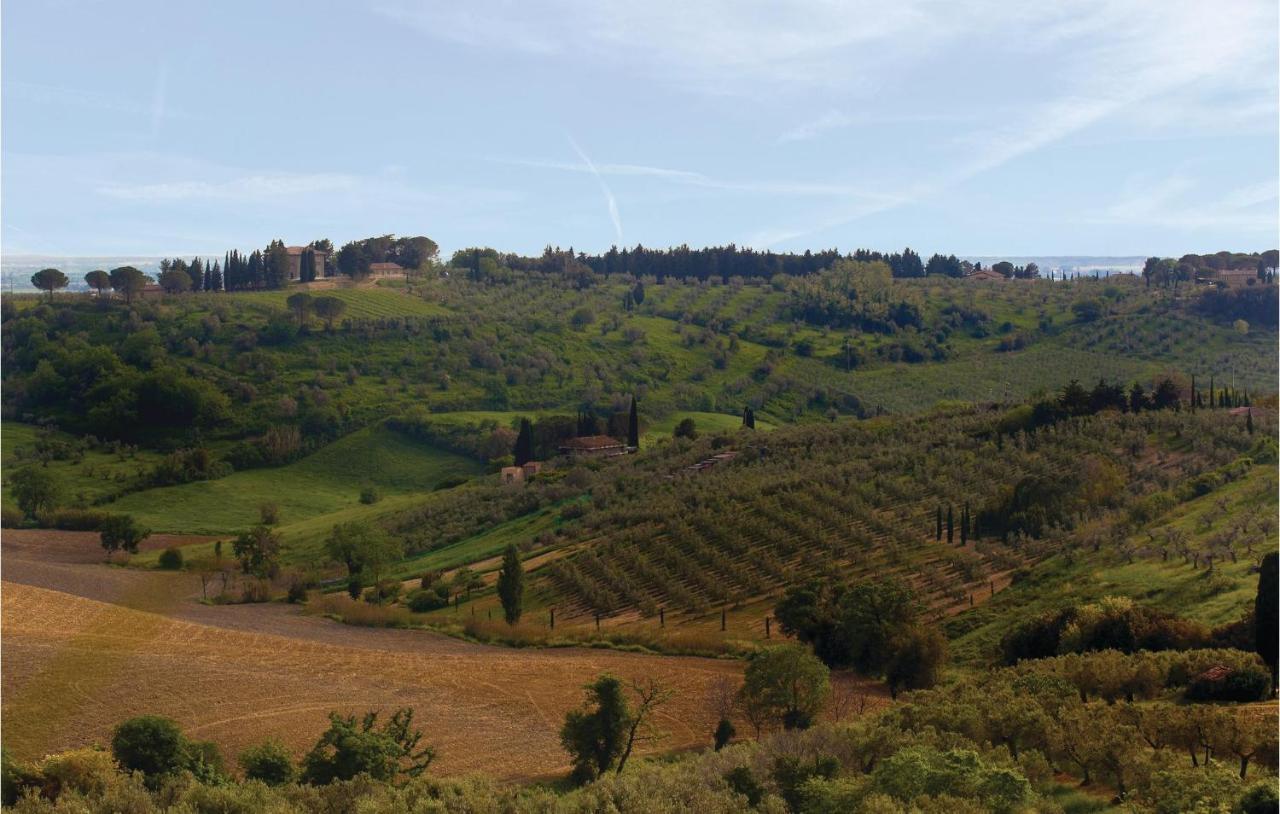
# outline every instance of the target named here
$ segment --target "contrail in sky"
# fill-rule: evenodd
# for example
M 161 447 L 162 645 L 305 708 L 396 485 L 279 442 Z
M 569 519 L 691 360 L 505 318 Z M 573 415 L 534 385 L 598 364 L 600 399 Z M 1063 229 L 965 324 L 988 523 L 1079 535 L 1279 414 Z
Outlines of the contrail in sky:
M 596 166 L 577 142 L 572 135 L 568 134 L 569 142 L 578 155 L 595 177 L 606 200 L 609 214 L 614 226 L 617 240 L 621 245 L 623 233 L 622 225 L 616 199 Z

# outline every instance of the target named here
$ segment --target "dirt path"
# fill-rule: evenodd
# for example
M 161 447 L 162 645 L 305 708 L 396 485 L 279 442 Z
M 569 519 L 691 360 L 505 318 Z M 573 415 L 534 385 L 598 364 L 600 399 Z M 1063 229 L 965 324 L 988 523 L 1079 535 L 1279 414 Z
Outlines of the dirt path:
M 629 680 L 654 676 L 678 691 L 662 718 L 669 737 L 658 746 L 676 749 L 706 742 L 714 723 L 703 702 L 714 679 L 740 672 L 740 663 L 719 660 L 650 656 L 602 650 L 517 650 L 480 646 L 425 632 L 354 628 L 307 616 L 284 604 L 210 607 L 194 602 L 200 587 L 195 576 L 107 566 L 93 534 L 6 531 L 0 550 L 2 568 L 3 737 L 7 748 L 25 758 L 88 743 L 106 743 L 112 725 L 134 714 L 156 713 L 175 717 L 192 737 L 217 741 L 230 761 L 245 745 L 276 736 L 301 755 L 325 728 L 327 712 L 413 706 L 429 740 L 438 747 L 440 772 L 484 771 L 509 780 L 563 770 L 566 759 L 558 743 L 559 721 L 581 698 L 580 686 L 604 670 Z M 156 540 L 155 546 L 182 542 L 178 540 Z

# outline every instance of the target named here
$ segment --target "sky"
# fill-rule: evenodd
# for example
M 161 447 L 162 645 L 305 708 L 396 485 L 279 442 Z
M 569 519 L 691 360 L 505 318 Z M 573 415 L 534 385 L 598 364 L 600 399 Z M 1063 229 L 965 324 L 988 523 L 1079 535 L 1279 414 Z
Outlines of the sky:
M 1063 2 L 904 0 L 645 0 L 374 0 L 370 2 L 14 0 L 3 4 L 0 37 L 0 246 L 6 255 L 206 254 L 328 237 L 336 244 L 374 234 L 428 234 L 447 252 L 474 244 L 533 254 L 550 244 L 595 253 L 611 246 L 738 245 L 778 251 L 856 247 L 995 256 L 1177 254 L 1276 247 L 1280 164 L 1278 11 L 1276 0 L 1067 0 Z

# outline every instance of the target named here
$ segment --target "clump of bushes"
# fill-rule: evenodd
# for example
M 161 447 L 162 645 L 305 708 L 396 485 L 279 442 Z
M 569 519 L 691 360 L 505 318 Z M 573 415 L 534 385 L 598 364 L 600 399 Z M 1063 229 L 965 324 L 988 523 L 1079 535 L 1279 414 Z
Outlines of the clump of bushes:
M 184 562 L 184 558 L 180 549 L 173 547 L 168 547 L 159 554 L 158 563 L 160 568 L 168 570 L 180 570 L 183 566 Z
M 99 510 L 76 508 L 59 508 L 51 510 L 39 512 L 36 517 L 38 525 L 42 528 L 76 531 L 95 531 L 100 530 L 104 522 L 112 515 L 108 512 Z
M 375 486 L 366 486 L 361 491 L 359 499 L 361 504 L 369 505 L 377 503 L 381 498 L 381 493 Z
M 1269 696 L 1271 687 L 1271 678 L 1268 672 L 1260 667 L 1247 665 L 1233 669 L 1209 670 L 1193 679 L 1186 689 L 1185 696 L 1189 701 L 1215 701 L 1248 702 L 1263 700 Z
M 441 581 L 428 588 L 419 589 L 410 593 L 407 598 L 407 605 L 411 611 L 421 613 L 440 609 L 448 606 L 450 598 L 450 587 Z
M 1214 646 L 1218 644 L 1206 626 L 1157 609 L 1137 604 L 1128 598 L 1108 597 L 1096 603 L 1068 607 L 1045 613 L 1024 623 L 1005 635 L 1001 642 L 1001 651 L 1004 663 L 1010 665 L 1024 659 L 1040 659 L 1064 654 L 1108 650 L 1130 653 L 1141 651 L 1182 650 Z

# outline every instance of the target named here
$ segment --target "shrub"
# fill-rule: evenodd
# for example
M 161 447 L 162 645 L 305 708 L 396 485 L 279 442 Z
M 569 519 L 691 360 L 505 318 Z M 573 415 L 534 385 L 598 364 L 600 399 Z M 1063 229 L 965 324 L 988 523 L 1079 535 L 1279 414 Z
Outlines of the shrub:
M 294 580 L 289 586 L 286 598 L 289 603 L 294 604 L 300 604 L 307 602 L 308 590 L 304 581 L 300 580 Z
M 227 777 L 226 769 L 221 753 L 216 744 L 209 741 L 187 742 L 187 763 L 186 767 L 201 783 L 212 784 L 219 783 Z
M 1189 701 L 1220 701 L 1247 702 L 1263 700 L 1270 696 L 1271 679 L 1269 674 L 1264 668 L 1245 666 L 1228 670 L 1222 676 L 1202 675 L 1194 679 L 1187 688 L 1185 695 Z
M 364 595 L 365 601 L 374 604 L 389 604 L 394 602 L 398 599 L 403 585 L 397 580 L 388 579 L 381 581 L 366 591 Z
M 441 582 L 432 589 L 421 589 L 411 592 L 407 598 L 407 604 L 411 611 L 420 613 L 427 612 L 447 607 L 449 603 L 449 588 Z
M 257 780 L 272 786 L 283 785 L 292 782 L 296 774 L 296 770 L 289 754 L 282 744 L 277 741 L 270 740 L 247 749 L 239 755 L 238 761 L 244 772 L 245 778 L 249 780 Z
M 270 583 L 266 580 L 250 580 L 245 582 L 242 588 L 240 600 L 243 603 L 263 603 L 271 601 L 271 588 Z
M 266 526 L 270 526 L 278 524 L 280 515 L 278 504 L 268 501 L 259 505 L 260 524 Z
M 184 560 L 182 552 L 178 548 L 172 547 L 168 547 L 162 551 L 158 559 L 158 564 L 162 569 L 171 570 L 180 570 L 183 566 Z
M 369 486 L 362 489 L 360 495 L 359 499 L 362 504 L 369 505 L 377 503 L 381 499 L 381 495 L 379 491 L 376 487 Z
M 721 718 L 713 734 L 714 746 L 715 751 L 719 751 L 729 744 L 737 732 L 731 721 L 727 718 Z
M 111 754 L 98 748 L 84 748 L 48 756 L 41 763 L 38 770 L 43 779 L 42 785 L 44 792 L 55 799 L 65 791 L 69 791 L 85 795 L 103 795 L 117 775 L 116 763 Z
M 1233 814 L 1274 814 L 1280 807 L 1280 799 L 1274 782 L 1264 781 L 1255 784 L 1249 788 L 1237 803 L 1233 810 Z
M 765 789 L 756 778 L 749 766 L 739 766 L 732 769 L 724 775 L 724 779 L 732 791 L 746 798 L 748 805 L 753 808 L 759 805 L 765 794 Z
M 175 721 L 161 716 L 147 715 L 125 720 L 113 730 L 111 746 L 115 759 L 125 770 L 143 772 L 150 785 L 160 776 L 176 773 L 188 765 L 187 743 Z
M 40 527 L 76 531 L 98 531 L 111 515 L 107 512 L 98 510 L 69 508 L 62 508 L 49 511 L 42 511 L 37 516 L 37 522 Z
M 15 507 L 6 504 L 0 507 L 0 527 L 7 528 L 20 528 L 24 519 L 22 512 Z

